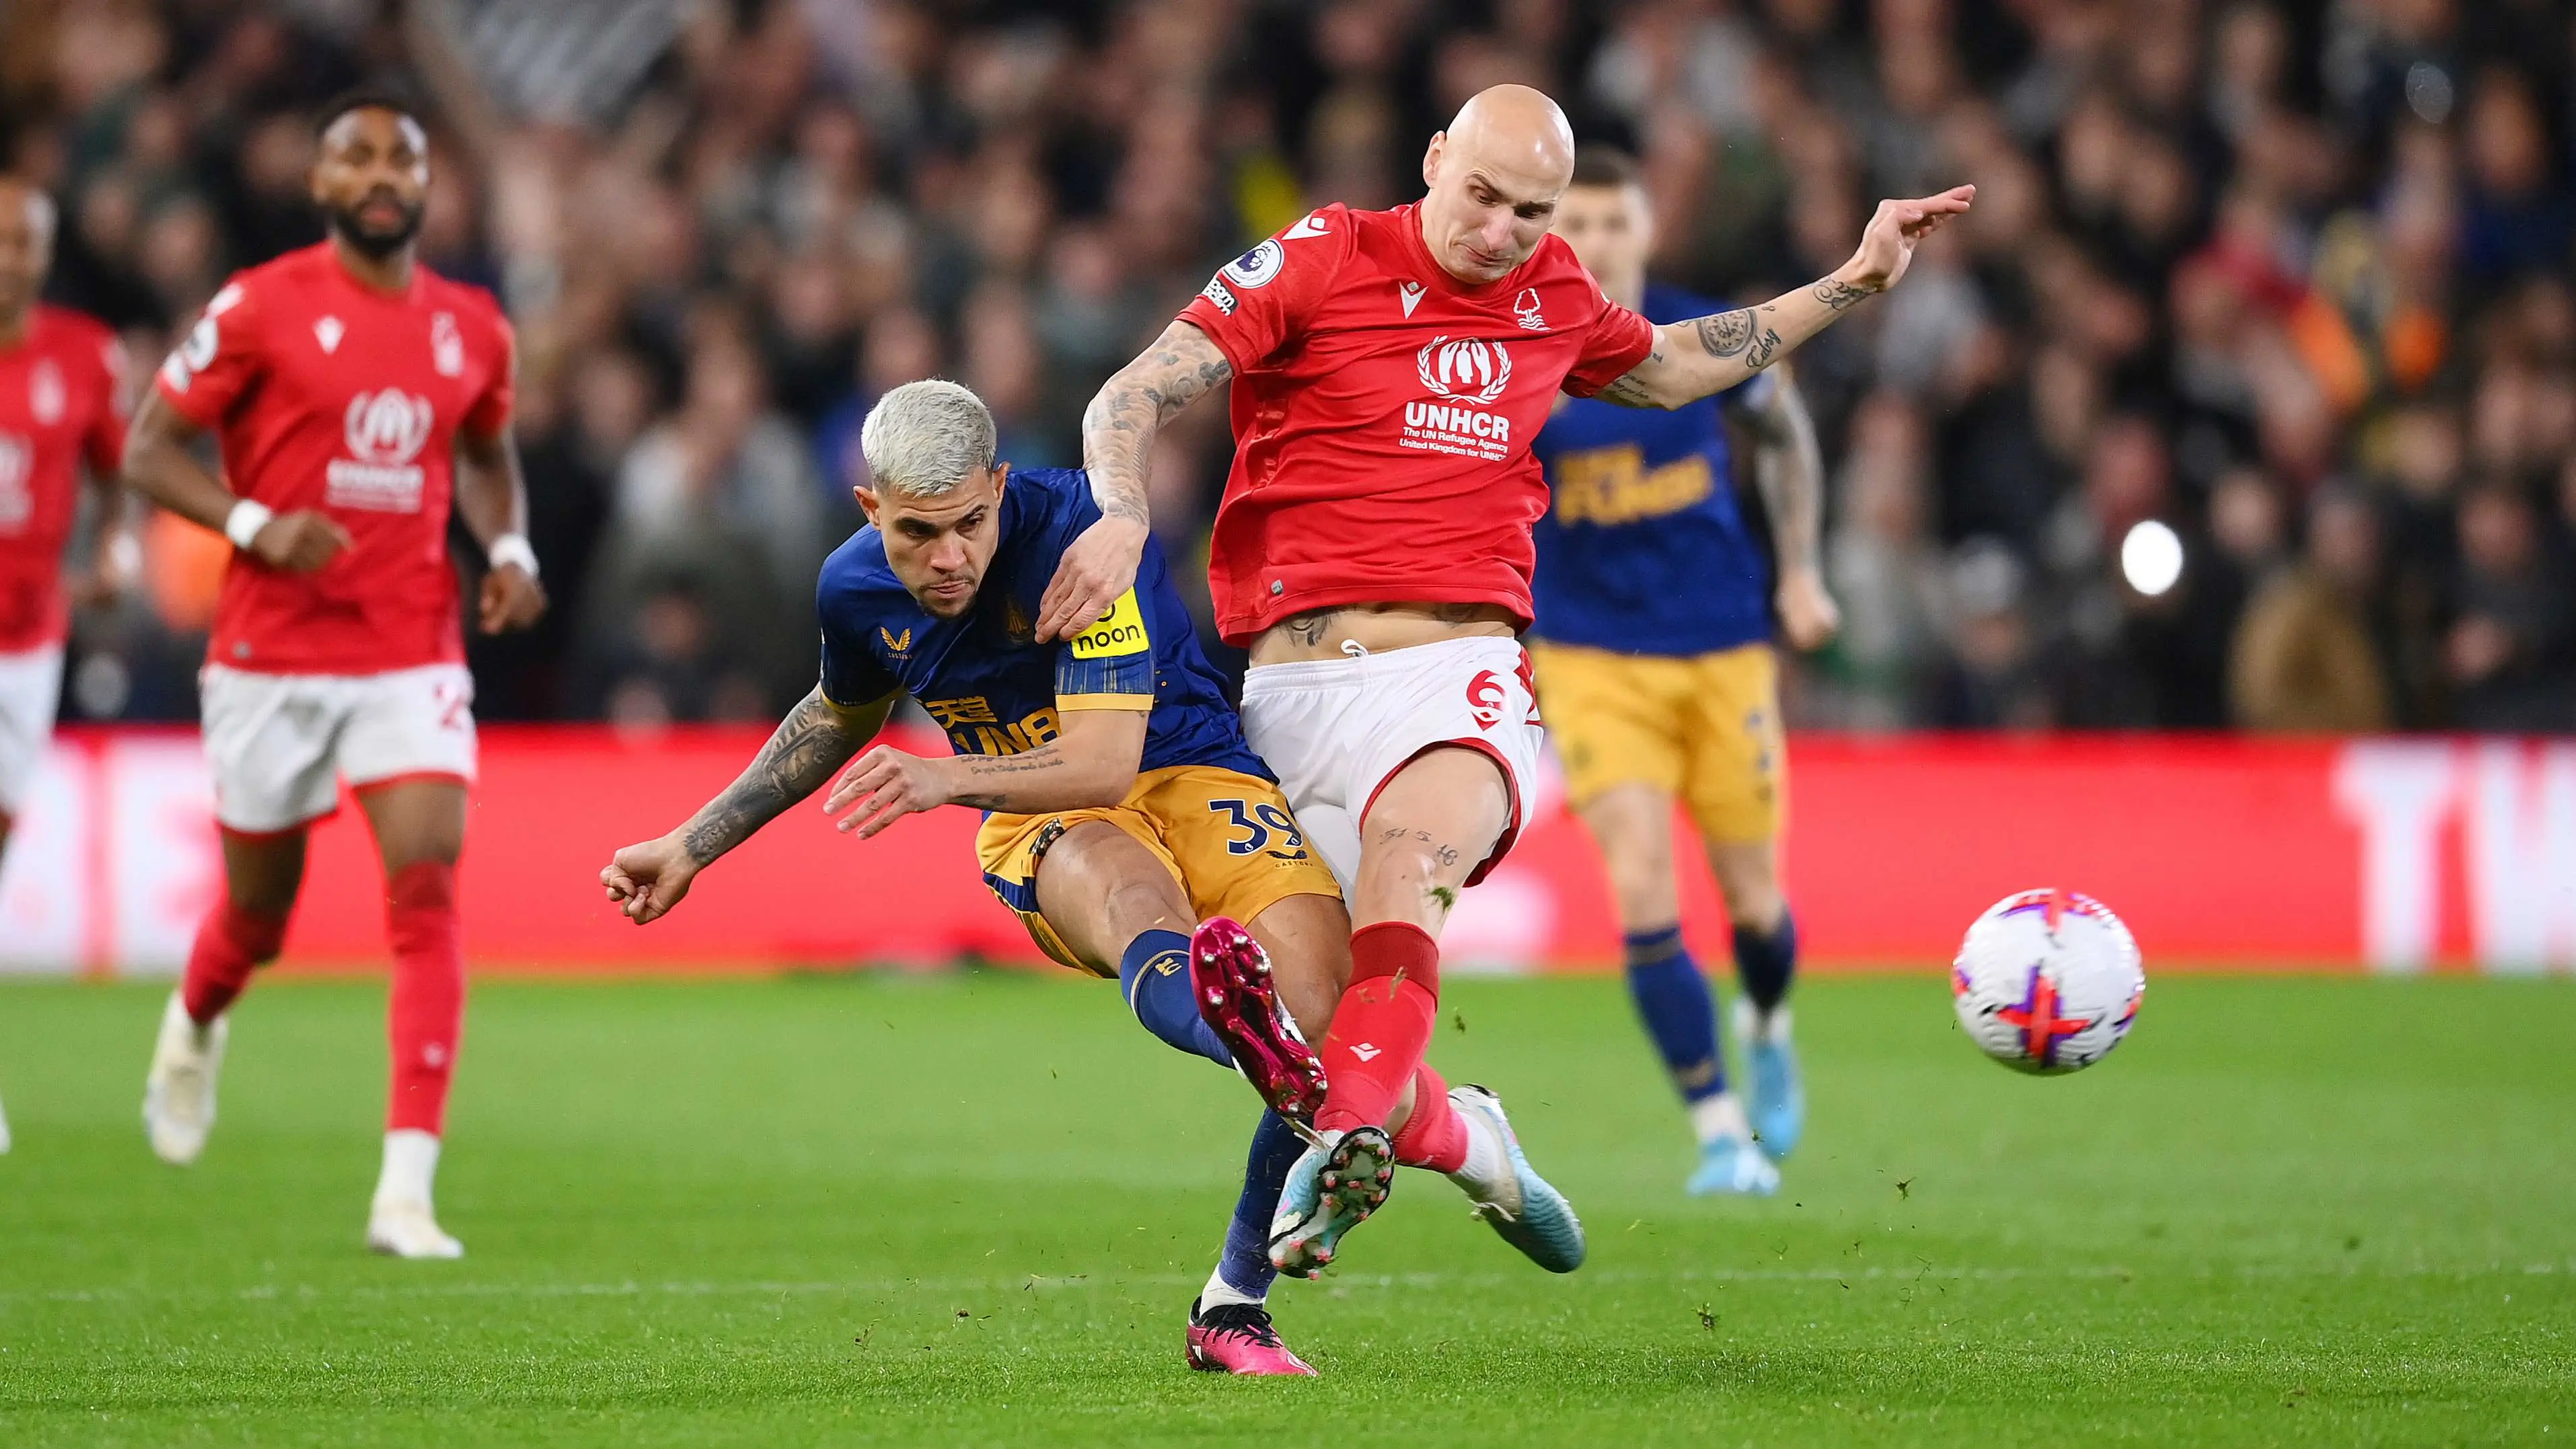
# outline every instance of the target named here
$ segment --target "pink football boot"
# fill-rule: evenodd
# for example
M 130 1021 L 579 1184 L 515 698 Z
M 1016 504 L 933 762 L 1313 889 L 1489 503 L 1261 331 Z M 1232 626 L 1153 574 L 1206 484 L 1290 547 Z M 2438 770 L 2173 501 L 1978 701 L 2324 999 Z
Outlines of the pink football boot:
M 1190 958 L 1193 990 L 1201 1017 L 1226 1046 L 1241 1073 L 1275 1111 L 1292 1120 L 1308 1120 L 1324 1101 L 1326 1082 L 1323 1066 L 1277 998 L 1266 953 L 1247 929 L 1231 919 L 1216 916 L 1201 924 L 1193 934 Z
M 1203 1310 L 1194 1302 L 1186 1335 L 1188 1365 L 1194 1370 L 1252 1376 L 1316 1376 L 1318 1371 L 1285 1346 L 1265 1308 L 1256 1304 L 1223 1304 Z

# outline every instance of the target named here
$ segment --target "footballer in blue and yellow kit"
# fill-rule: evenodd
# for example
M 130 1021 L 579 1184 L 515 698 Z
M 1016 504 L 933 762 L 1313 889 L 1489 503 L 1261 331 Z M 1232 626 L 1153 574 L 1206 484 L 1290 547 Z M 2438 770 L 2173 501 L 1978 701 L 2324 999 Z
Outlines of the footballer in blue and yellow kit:
M 1537 525 L 1532 655 L 1539 699 L 1573 804 L 1599 845 L 1620 914 L 1631 997 L 1686 1106 L 1701 1149 L 1690 1192 L 1767 1194 L 1778 1189 L 1777 1166 L 1803 1132 L 1803 1102 L 1785 1004 L 1796 958 L 1796 927 L 1779 883 L 1776 845 L 1785 807 L 1785 754 L 1771 641 L 1775 623 L 1800 648 L 1820 645 L 1839 623 L 1817 563 L 1822 474 L 1811 423 L 1784 368 L 1775 368 L 1726 393 L 1667 412 L 1630 410 L 1602 400 L 1563 400 L 1533 446 L 1550 484 L 1550 509 Z M 1719 313 L 1716 304 L 1644 278 L 1653 243 L 1652 212 L 1631 158 L 1598 147 L 1582 147 L 1554 225 L 1610 296 L 1661 325 Z M 1733 926 L 1739 1029 L 1753 1082 L 1746 1102 L 1730 1091 L 1712 991 L 1683 940 L 1670 828 L 1676 800 L 1695 825 Z M 1728 421 L 1747 425 L 1780 567 L 1778 577 L 1736 503 Z
M 1181 881 L 1196 914 L 1250 921 L 1281 898 L 1298 894 L 1339 895 L 1331 874 L 1307 847 L 1270 772 L 1248 746 L 1156 545 L 1149 542 L 1134 585 L 1103 619 L 1070 641 L 1041 644 L 1031 637 L 1039 602 L 1068 544 L 1101 515 L 1079 470 L 1036 469 L 1010 472 L 1000 499 L 1000 541 L 973 609 L 946 619 L 927 611 L 892 572 L 879 530 L 865 527 L 829 557 L 817 586 L 824 698 L 849 711 L 907 693 L 932 717 L 957 753 L 1008 757 L 1054 740 L 1065 711 L 1147 711 L 1146 735 L 1134 785 L 1120 805 L 1034 815 L 988 814 L 976 841 L 985 882 L 1053 959 L 1078 969 L 1115 976 L 1117 963 L 1080 961 L 1038 913 L 1036 876 L 1047 847 L 1077 823 L 1104 820 L 1136 839 Z
M 1651 780 L 1684 803 L 1705 839 L 1767 842 L 1779 831 L 1785 774 L 1770 636 L 1770 565 L 1736 505 L 1722 406 L 1761 406 L 1776 383 L 1767 372 L 1731 392 L 1668 412 L 1631 409 L 1593 399 L 1569 399 L 1555 412 L 1534 447 L 1551 485 L 1551 507 L 1536 526 L 1534 658 L 1546 721 L 1573 799 L 1580 803 L 1620 780 Z M 1653 322 L 1686 320 L 1723 309 L 1685 292 L 1649 284 L 1642 311 Z
M 985 881 L 1056 961 L 1118 980 L 1141 1025 L 1164 1043 L 1236 1071 L 1263 1101 L 1221 1258 L 1191 1310 L 1185 1343 L 1192 1367 L 1266 1375 L 1314 1372 L 1283 1344 L 1263 1304 L 1275 1271 L 1265 1248 L 1284 1180 L 1305 1147 L 1290 1120 L 1323 1100 L 1323 1069 L 1291 1016 L 1302 1011 L 1320 1030 L 1349 975 L 1349 923 L 1332 874 L 1308 845 L 1202 655 L 1160 552 L 1148 542 L 1132 587 L 1071 637 L 1041 643 L 1032 626 L 1068 544 L 1101 516 L 1081 471 L 1012 471 L 997 461 L 991 413 L 968 389 L 927 379 L 890 390 L 870 412 L 860 435 L 871 478 L 855 490 L 870 523 L 831 555 L 818 579 L 821 679 L 734 783 L 666 835 L 620 849 L 600 877 L 611 901 L 639 925 L 661 918 L 684 898 L 696 874 L 833 778 L 823 809 L 863 839 L 909 814 L 955 803 L 986 811 L 976 846 Z M 922 756 L 873 739 L 907 694 L 937 721 L 954 753 Z M 859 895 L 860 909 L 903 908 Z

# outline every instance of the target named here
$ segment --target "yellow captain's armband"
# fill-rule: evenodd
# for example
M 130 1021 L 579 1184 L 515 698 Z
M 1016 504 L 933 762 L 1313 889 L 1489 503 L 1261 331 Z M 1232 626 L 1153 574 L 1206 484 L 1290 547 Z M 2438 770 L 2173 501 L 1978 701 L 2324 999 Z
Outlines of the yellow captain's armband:
M 1151 647 L 1135 591 L 1132 587 L 1119 596 L 1106 617 L 1072 639 L 1072 651 L 1075 658 L 1084 660 L 1121 657 L 1146 653 Z

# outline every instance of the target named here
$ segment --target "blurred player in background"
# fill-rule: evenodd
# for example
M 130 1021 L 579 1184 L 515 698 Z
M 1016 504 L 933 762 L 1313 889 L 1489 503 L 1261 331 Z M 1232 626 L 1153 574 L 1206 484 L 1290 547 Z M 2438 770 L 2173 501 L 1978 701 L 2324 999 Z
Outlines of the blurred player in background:
M 1786 765 L 1769 641 L 1773 601 L 1788 639 L 1800 649 L 1823 645 L 1840 623 L 1819 566 L 1823 468 L 1812 422 L 1784 365 L 1714 397 L 1655 414 L 1572 398 L 1560 406 L 1534 445 L 1550 484 L 1550 510 L 1536 528 L 1534 660 L 1542 705 L 1572 801 L 1601 849 L 1624 932 L 1627 980 L 1642 1019 L 1688 1107 L 1702 1153 L 1687 1186 L 1692 1193 L 1772 1193 L 1803 1124 L 1803 1101 L 1784 1002 L 1796 959 L 1796 931 L 1778 880 L 1775 842 L 1783 812 Z M 1666 324 L 1718 310 L 1711 302 L 1645 279 L 1654 243 L 1652 213 L 1633 160 L 1609 148 L 1581 148 L 1554 226 L 1612 301 Z M 1733 922 L 1740 1032 L 1752 1071 L 1752 1118 L 1728 1087 L 1712 992 L 1682 940 L 1671 831 L 1676 796 L 1686 803 Z M 1731 418 L 1746 429 L 1780 567 L 1778 590 L 1735 505 L 1726 424 Z
M 302 879 L 309 827 L 336 811 L 343 778 L 359 797 L 380 851 L 394 964 L 390 998 L 391 1081 L 383 1162 L 366 1236 L 370 1248 L 408 1258 L 454 1258 L 463 1248 L 435 1222 L 431 1191 L 462 1022 L 464 971 L 455 875 L 476 761 L 471 679 L 463 662 L 457 579 L 446 541 L 452 507 L 487 554 L 476 618 L 485 633 L 528 626 L 544 610 L 511 423 L 512 332 L 489 294 L 433 275 L 413 255 L 430 171 L 425 131 L 399 100 L 356 94 L 322 112 L 310 193 L 327 221 L 328 240 L 236 275 L 215 297 L 141 405 L 129 436 L 125 476 L 141 494 L 233 541 L 200 685 L 227 889 L 200 928 L 157 1038 L 143 1111 L 153 1150 L 173 1164 L 195 1160 L 213 1123 L 228 1009 L 257 967 L 278 955 Z M 192 451 L 203 434 L 216 434 L 223 473 L 208 472 Z
M 818 588 L 823 678 L 734 785 L 667 836 L 619 851 L 601 881 L 639 924 L 659 918 L 682 898 L 696 873 L 818 787 L 874 737 L 901 696 L 916 697 L 947 732 L 955 754 L 935 759 L 880 745 L 851 763 L 824 804 L 845 830 L 871 836 L 905 815 L 956 803 L 988 812 L 977 845 L 987 885 L 1058 963 L 1118 980 L 1139 1021 L 1169 1045 L 1242 1070 L 1270 1106 L 1256 1129 L 1241 1197 L 1219 1265 L 1192 1308 L 1186 1343 L 1193 1367 L 1249 1374 L 1312 1373 L 1280 1340 L 1264 1305 L 1273 1274 L 1265 1242 L 1282 1181 L 1302 1146 L 1281 1115 L 1308 1115 L 1323 1099 L 1321 1066 L 1289 1016 L 1325 1022 L 1348 975 L 1348 918 L 1331 874 L 1309 849 L 1269 772 L 1249 749 L 1156 548 L 1104 617 L 1063 643 L 1036 640 L 1037 602 L 1069 542 L 1101 515 L 1079 470 L 1010 471 L 996 460 L 996 424 L 980 399 L 956 383 L 922 380 L 890 390 L 865 419 L 860 438 L 872 485 L 857 491 L 869 523 L 826 562 Z
M 1085 459 L 1106 516 L 1074 547 L 1045 601 L 1042 638 L 1089 627 L 1131 582 L 1148 533 L 1147 458 L 1164 418 L 1229 379 L 1236 453 L 1212 539 L 1211 586 L 1221 630 L 1251 652 L 1242 703 L 1246 736 L 1278 775 L 1310 838 L 1341 881 L 1354 918 L 1353 976 L 1321 1049 L 1330 1083 L 1317 1146 L 1291 1172 L 1271 1248 L 1283 1270 L 1303 1272 L 1384 1199 L 1386 1161 L 1427 1163 L 1452 1174 L 1505 1239 L 1552 1272 L 1580 1266 L 1585 1240 L 1572 1208 L 1527 1163 L 1494 1094 L 1475 1087 L 1417 1105 L 1406 1131 L 1389 1134 L 1391 1108 L 1420 1071 L 1437 1009 L 1439 929 L 1460 892 L 1510 848 L 1543 738 L 1518 632 L 1531 622 L 1532 525 L 1545 509 L 1545 486 L 1529 449 L 1561 388 L 1633 406 L 1679 407 L 1743 383 L 1903 273 L 1917 238 L 1970 205 L 1970 189 L 1878 207 L 1858 250 L 1839 272 L 1765 305 L 1658 325 L 1609 300 L 1550 228 L 1573 171 L 1573 135 L 1556 103 L 1531 88 L 1504 84 L 1477 94 L 1426 150 L 1423 201 L 1377 213 L 1331 206 L 1310 214 L 1224 268 L 1157 341 L 1104 385 L 1085 415 Z
M 23 179 L 0 175 L 0 861 L 54 727 L 71 599 L 111 596 L 132 571 L 133 544 L 121 527 L 117 478 L 124 438 L 122 352 L 113 334 L 96 320 L 38 301 L 51 263 L 58 215 L 50 197 Z M 84 470 L 100 499 L 93 557 L 67 591 L 62 575 L 63 555 L 77 524 L 79 483 Z M 5 1117 L 0 1117 L 0 1153 L 9 1147 Z

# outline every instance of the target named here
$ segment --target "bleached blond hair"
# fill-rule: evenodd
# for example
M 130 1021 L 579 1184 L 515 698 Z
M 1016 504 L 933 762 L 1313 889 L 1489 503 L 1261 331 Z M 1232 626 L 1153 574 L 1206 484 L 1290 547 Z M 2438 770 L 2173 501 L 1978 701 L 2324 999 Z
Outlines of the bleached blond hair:
M 987 407 L 973 391 L 953 381 L 930 379 L 903 384 L 884 394 L 866 416 L 861 429 L 861 448 L 873 488 L 921 496 L 942 496 L 973 474 L 996 466 L 997 428 Z

